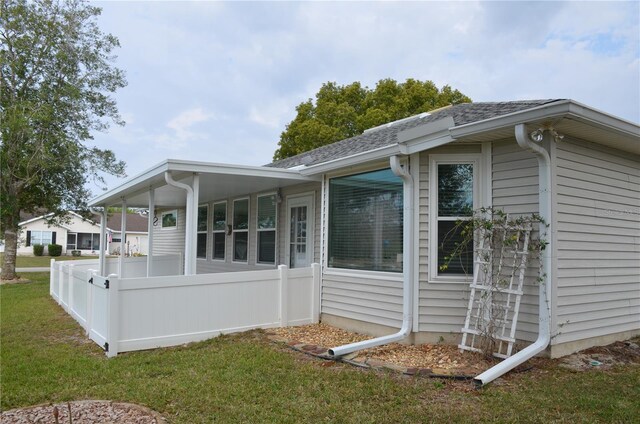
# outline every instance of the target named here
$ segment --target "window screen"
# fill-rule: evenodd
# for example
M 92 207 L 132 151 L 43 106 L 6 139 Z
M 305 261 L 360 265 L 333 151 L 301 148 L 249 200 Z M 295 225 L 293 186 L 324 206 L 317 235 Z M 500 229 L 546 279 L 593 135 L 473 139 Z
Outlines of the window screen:
M 225 259 L 226 237 L 227 224 L 226 219 L 226 213 L 227 205 L 226 201 L 221 203 L 217 203 L 213 205 L 213 250 L 212 255 L 213 259 Z
M 261 263 L 275 263 L 276 226 L 276 210 L 277 204 L 275 194 L 272 195 L 260 196 L 257 199 L 258 212 L 257 210 L 257 236 L 258 240 L 257 249 L 257 260 Z
M 245 262 L 248 260 L 248 241 L 249 199 L 241 199 L 233 201 L 233 260 Z
M 196 254 L 197 258 L 206 259 L 207 257 L 207 252 L 206 245 L 207 247 L 208 215 L 208 205 L 203 205 L 198 207 L 197 222 L 197 245 Z
M 403 230 L 403 181 L 389 169 L 381 170 L 331 179 L 329 185 L 329 248 L 328 263 L 329 267 L 369 270 L 402 272 Z

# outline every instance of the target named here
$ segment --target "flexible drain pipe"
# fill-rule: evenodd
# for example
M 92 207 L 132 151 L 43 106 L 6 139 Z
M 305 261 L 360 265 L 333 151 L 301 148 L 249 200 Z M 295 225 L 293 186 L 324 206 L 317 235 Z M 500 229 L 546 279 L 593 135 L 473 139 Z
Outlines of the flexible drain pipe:
M 545 222 L 540 224 L 540 235 L 547 233 L 549 243 L 543 252 L 542 265 L 542 276 L 544 280 L 539 283 L 539 323 L 538 338 L 533 344 L 482 373 L 474 378 L 475 383 L 480 386 L 485 385 L 545 350 L 550 341 L 550 327 L 552 280 L 552 234 L 553 236 L 551 205 L 551 174 L 550 157 L 546 149 L 532 141 L 529 137 L 524 124 L 518 124 L 515 128 L 515 135 L 519 146 L 536 154 L 538 160 L 539 180 L 539 213 Z
M 357 351 L 394 342 L 402 340 L 410 334 L 412 329 L 413 287 L 413 257 L 412 253 L 413 249 L 413 214 L 414 210 L 413 201 L 413 179 L 410 173 L 408 164 L 403 167 L 398 156 L 395 155 L 390 158 L 390 167 L 393 173 L 403 180 L 403 205 L 404 207 L 403 216 L 403 319 L 401 328 L 397 333 L 368 340 L 349 344 L 333 348 L 328 350 L 329 355 L 339 357 Z
M 169 171 L 165 171 L 165 180 L 169 185 L 186 190 L 187 194 L 186 203 L 185 242 L 185 252 L 184 271 L 184 275 L 191 275 L 195 274 L 195 270 L 192 267 L 192 260 L 193 254 L 192 243 L 194 223 L 193 214 L 192 212 L 194 192 L 193 188 L 187 184 L 182 183 L 175 181 Z

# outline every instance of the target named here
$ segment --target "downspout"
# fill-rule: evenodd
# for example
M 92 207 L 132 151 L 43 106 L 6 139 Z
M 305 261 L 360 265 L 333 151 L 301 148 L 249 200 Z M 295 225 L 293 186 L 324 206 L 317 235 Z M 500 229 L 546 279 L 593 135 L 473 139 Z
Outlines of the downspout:
M 368 340 L 349 344 L 333 348 L 328 350 L 329 355 L 339 357 L 357 351 L 402 340 L 411 334 L 413 317 L 413 234 L 414 208 L 413 204 L 414 194 L 414 184 L 413 179 L 410 173 L 408 163 L 403 167 L 398 156 L 395 155 L 390 157 L 390 167 L 393 173 L 403 180 L 403 203 L 404 207 L 403 216 L 403 314 L 402 326 L 397 333 Z
M 533 142 L 529 137 L 524 124 L 518 124 L 515 128 L 515 134 L 518 145 L 523 149 L 528 150 L 535 154 L 538 160 L 539 186 L 539 213 L 545 222 L 540 223 L 540 235 L 548 233 L 548 244 L 543 252 L 542 265 L 542 280 L 539 285 L 539 323 L 538 338 L 534 343 L 479 375 L 474 378 L 475 383 L 480 386 L 487 384 L 538 354 L 546 349 L 550 341 L 550 336 L 552 276 L 552 239 L 553 230 L 552 226 L 551 177 L 551 166 L 549 153 L 540 145 Z
M 184 275 L 191 275 L 195 274 L 192 269 L 192 263 L 191 259 L 193 255 L 191 238 L 193 238 L 192 229 L 193 231 L 193 219 L 191 211 L 194 193 L 192 187 L 186 184 L 175 181 L 169 171 L 165 171 L 165 180 L 169 185 L 186 190 L 187 194 L 186 203 L 185 248 Z

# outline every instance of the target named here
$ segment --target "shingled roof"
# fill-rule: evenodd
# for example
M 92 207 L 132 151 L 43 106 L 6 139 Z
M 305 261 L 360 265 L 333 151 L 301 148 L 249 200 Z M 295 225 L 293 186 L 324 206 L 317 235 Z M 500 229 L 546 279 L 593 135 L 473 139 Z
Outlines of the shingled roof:
M 468 103 L 455 105 L 428 113 L 419 114 L 396 122 L 392 125 L 384 125 L 366 131 L 360 135 L 333 143 L 328 145 L 265 165 L 266 167 L 290 168 L 302 165 L 310 166 L 391 145 L 397 142 L 397 136 L 399 132 L 424 124 L 437 121 L 448 116 L 452 117 L 456 126 L 477 122 L 559 101 L 559 99 L 545 99 L 541 100 L 530 100 L 503 102 L 488 102 Z

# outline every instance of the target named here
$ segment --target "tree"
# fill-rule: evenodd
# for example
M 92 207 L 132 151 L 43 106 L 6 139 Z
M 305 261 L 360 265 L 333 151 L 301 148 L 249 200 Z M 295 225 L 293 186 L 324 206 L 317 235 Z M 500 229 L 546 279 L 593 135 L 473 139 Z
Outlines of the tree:
M 86 184 L 90 179 L 104 186 L 103 172 L 124 177 L 124 162 L 116 160 L 113 152 L 86 145 L 93 130 L 106 130 L 111 122 L 122 124 L 115 101 L 109 94 L 126 85 L 124 73 L 113 65 L 115 58 L 113 51 L 120 44 L 114 36 L 102 33 L 95 22 L 102 9 L 90 5 L 81 0 L 0 0 L 0 69 L 1 73 L 0 100 L 0 170 L 2 174 L 0 197 L 0 229 L 6 244 L 1 279 L 15 279 L 15 258 L 19 233 L 20 212 L 46 211 L 54 213 L 53 221 L 63 219 L 65 209 L 86 209 L 86 200 L 89 195 Z
M 334 82 L 324 83 L 315 97 L 315 105 L 311 98 L 296 107 L 297 116 L 286 127 L 280 138 L 279 146 L 274 155 L 274 160 L 283 159 L 325 145 L 360 134 L 366 129 L 448 105 L 471 102 L 470 98 L 447 85 L 440 89 L 432 82 L 407 79 L 403 84 L 391 79 L 383 79 L 377 83 L 375 89 L 363 88 L 358 81 L 341 87 Z

